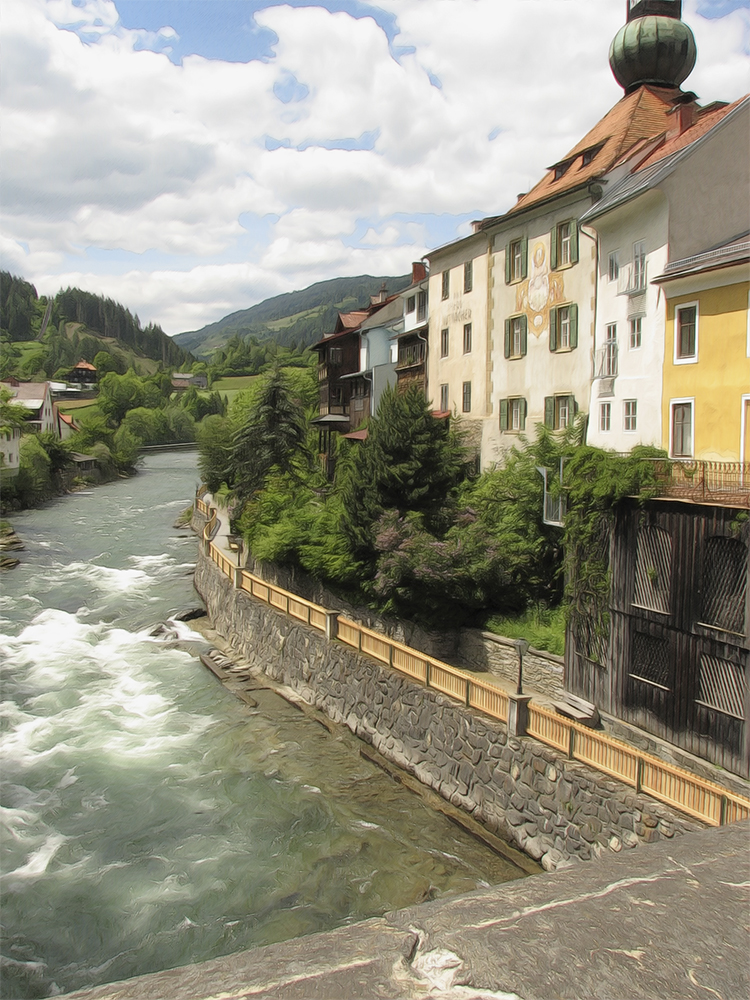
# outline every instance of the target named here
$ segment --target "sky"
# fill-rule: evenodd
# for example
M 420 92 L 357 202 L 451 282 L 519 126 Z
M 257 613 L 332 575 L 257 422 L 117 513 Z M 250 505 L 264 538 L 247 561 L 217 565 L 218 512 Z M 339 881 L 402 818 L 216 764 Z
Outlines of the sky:
M 624 0 L 149 0 L 0 0 L 0 39 L 3 48 L 0 225 L 0 268 L 32 281 L 43 295 L 71 285 L 111 297 L 172 335 L 201 326 L 274 295 L 342 275 L 403 274 L 429 250 L 469 233 L 471 220 L 503 213 L 576 143 L 623 95 L 608 66 L 609 44 L 626 17 Z M 695 91 L 702 103 L 736 99 L 750 90 L 750 0 L 684 0 L 683 17 L 697 37 L 698 65 L 682 87 Z

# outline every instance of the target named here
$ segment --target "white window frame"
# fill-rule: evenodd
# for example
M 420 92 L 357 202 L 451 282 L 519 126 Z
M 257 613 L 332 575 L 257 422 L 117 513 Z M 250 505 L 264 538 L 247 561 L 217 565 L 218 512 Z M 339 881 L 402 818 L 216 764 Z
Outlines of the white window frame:
M 610 283 L 617 282 L 619 279 L 619 256 L 620 252 L 618 248 L 609 253 L 608 262 L 608 279 Z
M 683 459 L 687 460 L 694 459 L 695 453 L 695 424 L 696 420 L 695 411 L 695 397 L 678 398 L 670 399 L 669 410 L 669 454 L 672 459 Z M 690 451 L 690 455 L 686 455 L 674 456 L 674 410 L 677 405 L 691 405 Z
M 518 316 L 511 319 L 512 342 L 511 347 L 511 357 L 516 358 L 522 356 L 522 317 Z
M 471 381 L 464 381 L 462 385 L 462 413 L 470 413 L 472 401 L 471 397 L 472 393 L 471 386 Z
M 446 358 L 449 356 L 450 340 L 449 328 L 442 328 L 440 334 L 440 358 Z
M 647 262 L 646 245 L 644 239 L 633 243 L 633 265 L 632 282 L 634 291 L 645 291 L 646 285 L 646 268 Z
M 623 428 L 625 433 L 633 433 L 637 432 L 637 399 L 623 400 Z M 632 412 L 628 413 L 628 407 L 632 405 Z
M 450 294 L 450 270 L 447 269 L 442 272 L 441 279 L 441 299 L 444 300 L 448 299 Z
M 600 411 L 599 428 L 600 432 L 608 433 L 611 429 L 611 402 L 602 402 L 600 405 Z
M 405 314 L 409 314 L 416 311 L 416 295 L 411 295 L 406 298 L 405 307 Z
M 472 350 L 473 332 L 472 323 L 464 324 L 463 333 L 463 355 L 470 354 Z
M 563 223 L 559 224 L 558 232 L 559 244 L 559 253 L 558 266 L 566 266 L 571 264 L 572 223 L 568 221 Z
M 446 383 L 440 385 L 440 412 L 447 412 L 450 408 L 449 385 Z
M 699 302 L 697 301 L 685 302 L 680 303 L 675 306 L 673 324 L 673 353 L 675 365 L 694 364 L 698 362 L 699 358 Z M 679 331 L 679 315 L 684 309 L 695 308 L 695 349 L 693 355 L 682 357 L 678 357 Z
M 522 238 L 511 242 L 510 246 L 511 260 L 511 281 L 516 282 L 522 280 L 523 268 L 523 256 L 522 252 L 523 242 Z
M 560 306 L 557 310 L 557 350 L 570 350 L 570 311 L 569 306 Z
M 569 405 L 569 396 L 555 396 L 555 429 L 564 429 L 568 427 L 572 421 L 572 416 Z
M 629 318 L 629 351 L 640 350 L 642 346 L 642 329 L 643 313 Z M 637 336 L 637 343 L 633 343 Z
M 605 377 L 615 377 L 617 373 L 617 323 L 609 323 L 606 327 L 606 338 L 604 344 L 604 361 L 602 370 Z
M 509 430 L 517 431 L 521 431 L 521 417 L 522 401 L 521 397 L 509 398 L 509 418 L 508 420 Z

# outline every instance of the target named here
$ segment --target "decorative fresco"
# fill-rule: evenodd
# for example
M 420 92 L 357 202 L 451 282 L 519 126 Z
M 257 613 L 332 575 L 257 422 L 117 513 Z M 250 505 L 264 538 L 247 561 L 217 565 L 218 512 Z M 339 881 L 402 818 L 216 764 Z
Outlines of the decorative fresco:
M 538 338 L 544 332 L 549 329 L 549 314 L 551 309 L 565 300 L 564 287 L 564 274 L 559 272 L 551 272 L 549 265 L 549 255 L 547 247 L 541 240 L 534 244 L 530 257 L 528 278 L 516 286 L 516 313 L 526 313 L 528 324 L 528 331 Z

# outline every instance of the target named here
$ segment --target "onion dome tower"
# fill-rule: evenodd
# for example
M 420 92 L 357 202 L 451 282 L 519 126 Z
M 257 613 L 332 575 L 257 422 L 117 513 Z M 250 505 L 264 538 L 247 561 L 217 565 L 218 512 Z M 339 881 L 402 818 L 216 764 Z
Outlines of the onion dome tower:
M 629 93 L 644 84 L 668 88 L 678 88 L 691 72 L 696 62 L 696 45 L 692 31 L 681 19 L 681 0 L 627 0 L 627 22 L 618 32 L 610 46 L 609 60 L 612 71 L 619 84 Z

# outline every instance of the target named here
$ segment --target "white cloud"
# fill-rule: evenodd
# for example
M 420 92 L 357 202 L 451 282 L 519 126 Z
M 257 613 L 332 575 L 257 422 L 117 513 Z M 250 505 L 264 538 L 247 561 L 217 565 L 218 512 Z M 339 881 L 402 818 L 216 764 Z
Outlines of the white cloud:
M 5 80 L 3 92 L 3 264 L 50 292 L 69 282 L 111 296 L 173 333 L 210 321 L 269 295 L 340 274 L 403 272 L 426 248 L 426 229 L 408 216 L 490 214 L 503 211 L 590 128 L 622 96 L 608 68 L 608 47 L 625 13 L 620 4 L 553 0 L 377 0 L 398 19 L 397 46 L 414 46 L 414 53 L 392 58 L 387 39 L 374 20 L 313 8 L 271 7 L 256 13 L 256 22 L 279 36 L 274 59 L 241 64 L 188 56 L 177 66 L 158 50 L 175 38 L 172 27 L 149 34 L 122 28 L 112 0 L 89 0 L 80 8 L 68 0 L 3 0 Z M 749 12 L 742 8 L 720 19 L 705 19 L 695 12 L 700 0 L 686 0 L 684 15 L 696 34 L 699 65 L 686 83 L 705 101 L 737 98 L 747 89 Z M 84 252 L 86 248 L 118 252 L 126 264 L 99 274 Z M 240 219 L 272 217 L 262 235 L 251 240 Z M 365 136 L 356 150 L 322 148 Z M 82 26 L 88 43 L 57 25 Z M 269 150 L 267 136 L 290 147 Z M 143 255 L 143 264 L 133 270 L 133 254 Z

